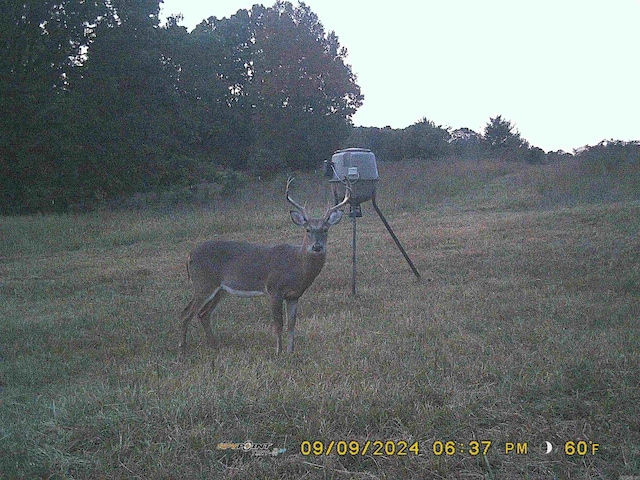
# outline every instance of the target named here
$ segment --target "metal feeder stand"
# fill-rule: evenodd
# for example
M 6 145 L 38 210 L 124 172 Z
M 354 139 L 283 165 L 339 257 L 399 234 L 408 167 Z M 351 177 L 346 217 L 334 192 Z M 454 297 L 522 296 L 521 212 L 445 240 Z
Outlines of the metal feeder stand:
M 352 255 L 352 294 L 356 295 L 357 258 L 356 254 L 357 236 L 357 218 L 362 216 L 361 203 L 371 200 L 374 209 L 418 280 L 422 277 L 416 268 L 376 203 L 376 186 L 379 178 L 375 156 L 369 149 L 351 148 L 337 151 L 332 157 L 331 161 L 325 161 L 324 173 L 326 177 L 331 177 L 330 182 L 336 205 L 344 196 L 346 185 L 351 188 L 350 207 L 350 216 L 353 224 Z

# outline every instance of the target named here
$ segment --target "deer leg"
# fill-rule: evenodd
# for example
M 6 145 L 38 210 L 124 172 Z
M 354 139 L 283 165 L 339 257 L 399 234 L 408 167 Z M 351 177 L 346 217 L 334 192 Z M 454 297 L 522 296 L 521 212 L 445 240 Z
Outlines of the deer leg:
M 211 317 L 213 312 L 224 294 L 224 291 L 219 286 L 214 292 L 204 303 L 198 311 L 197 315 L 203 327 L 207 341 L 210 347 L 215 348 L 216 346 L 216 341 L 211 331 Z
M 296 317 L 298 300 L 296 299 L 287 300 L 287 311 L 288 321 L 287 325 L 288 335 L 288 342 L 287 353 L 291 354 L 294 350 L 294 333 L 296 321 Z
M 283 298 L 279 296 L 271 296 L 271 303 L 274 325 L 274 330 L 276 337 L 276 354 L 280 354 L 282 350 L 282 340 L 283 318 Z
M 195 313 L 194 307 L 196 302 L 195 296 L 183 310 L 181 314 L 182 328 L 182 338 L 179 347 L 183 355 L 186 353 L 186 346 L 187 328 Z

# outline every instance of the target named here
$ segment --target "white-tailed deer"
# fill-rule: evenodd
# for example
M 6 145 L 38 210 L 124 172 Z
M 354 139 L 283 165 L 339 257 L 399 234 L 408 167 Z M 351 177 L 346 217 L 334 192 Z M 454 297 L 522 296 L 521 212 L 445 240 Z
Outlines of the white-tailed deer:
M 282 353 L 283 305 L 286 301 L 288 338 L 287 353 L 292 353 L 294 349 L 294 333 L 298 299 L 313 282 L 323 267 L 326 257 L 326 245 L 329 228 L 341 220 L 343 212 L 339 210 L 348 203 L 351 189 L 347 186 L 343 201 L 327 210 L 323 218 L 309 218 L 304 208 L 294 201 L 289 194 L 289 188 L 293 179 L 289 178 L 286 185 L 286 199 L 296 209 L 289 212 L 293 223 L 306 229 L 302 244 L 297 246 L 286 244 L 267 246 L 231 241 L 208 241 L 198 246 L 190 253 L 187 264 L 188 275 L 193 285 L 193 297 L 182 313 L 182 340 L 180 346 L 182 353 L 186 353 L 187 326 L 195 315 L 199 318 L 210 346 L 215 347 L 216 341 L 211 331 L 210 318 L 221 298 L 227 293 L 238 296 L 251 297 L 265 294 L 270 296 L 276 340 L 276 353 Z

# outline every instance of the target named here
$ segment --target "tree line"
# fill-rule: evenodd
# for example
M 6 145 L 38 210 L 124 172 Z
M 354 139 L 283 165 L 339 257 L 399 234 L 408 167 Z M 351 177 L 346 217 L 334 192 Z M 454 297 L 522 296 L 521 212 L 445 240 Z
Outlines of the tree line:
M 480 133 L 468 128 L 456 128 L 444 127 L 424 118 L 410 126 L 403 129 L 368 127 L 353 127 L 345 146 L 356 146 L 372 149 L 378 158 L 388 161 L 407 159 L 439 160 L 451 158 L 475 160 L 487 159 L 535 164 L 548 164 L 575 156 L 585 161 L 606 165 L 633 164 L 640 164 L 640 141 L 604 140 L 593 146 L 588 145 L 575 150 L 571 153 L 562 150 L 546 152 L 523 138 L 513 122 L 499 115 L 489 119 Z
M 39 210 L 64 210 L 72 205 L 90 205 L 116 196 L 227 178 L 230 172 L 245 170 L 263 174 L 283 169 L 305 169 L 322 161 L 326 152 L 335 150 L 350 132 L 352 116 L 364 100 L 350 66 L 345 62 L 346 52 L 334 32 L 326 32 L 318 17 L 303 3 L 278 2 L 268 8 L 258 5 L 221 20 L 210 16 L 189 33 L 175 17 L 160 25 L 158 0 L 97 0 L 89 3 L 82 0 L 1 0 L 0 100 L 3 114 L 0 123 L 2 213 L 18 213 Z
M 533 164 L 543 164 L 570 154 L 562 151 L 547 154 L 541 149 L 532 145 L 523 138 L 512 122 L 499 115 L 489 119 L 482 132 L 478 133 L 468 128 L 453 129 L 439 125 L 425 118 L 404 129 L 354 127 L 348 142 L 373 149 L 380 158 L 388 160 L 412 158 L 435 159 L 452 157 L 466 159 L 490 159 L 525 162 Z
M 202 183 L 218 183 L 231 190 L 239 185 L 242 174 L 267 175 L 285 170 L 317 168 L 336 148 L 355 146 L 370 148 L 384 161 L 411 158 L 492 158 L 540 163 L 565 155 L 561 152 L 548 154 L 523 139 L 512 123 L 500 116 L 490 119 L 481 134 L 466 128 L 444 128 L 425 118 L 404 129 L 353 127 L 352 118 L 364 99 L 336 33 L 326 31 L 315 13 L 306 5 L 280 1 L 269 7 L 258 5 L 227 18 L 209 17 L 189 33 L 175 17 L 160 25 L 159 0 L 22 0 L 0 0 L 0 105 L 0 213 L 9 214 L 91 208 L 139 192 L 155 192 L 171 189 L 186 189 Z

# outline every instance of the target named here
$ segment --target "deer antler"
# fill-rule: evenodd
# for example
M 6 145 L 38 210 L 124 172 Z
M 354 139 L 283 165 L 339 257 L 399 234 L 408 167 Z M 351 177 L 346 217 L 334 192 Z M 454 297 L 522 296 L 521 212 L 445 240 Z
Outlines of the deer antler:
M 324 217 L 326 221 L 331 215 L 333 213 L 343 207 L 349 202 L 351 195 L 351 183 L 346 177 L 343 182 L 341 179 L 341 181 L 345 186 L 345 195 L 343 200 L 339 203 L 334 206 L 329 208 L 326 212 Z
M 290 176 L 287 180 L 286 186 L 286 190 L 285 192 L 287 201 L 292 205 L 302 214 L 306 221 L 309 218 L 304 207 L 303 207 L 297 203 L 290 197 L 289 192 L 289 188 L 291 183 L 292 183 L 294 179 L 295 178 Z

